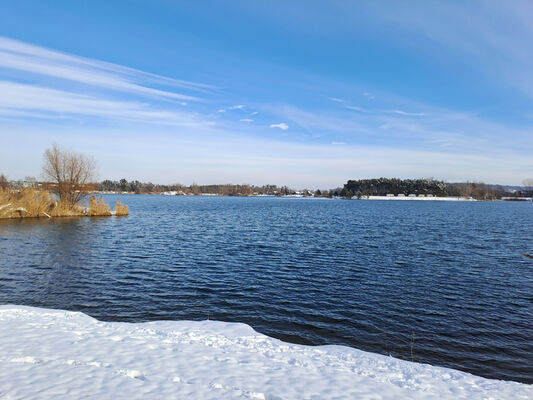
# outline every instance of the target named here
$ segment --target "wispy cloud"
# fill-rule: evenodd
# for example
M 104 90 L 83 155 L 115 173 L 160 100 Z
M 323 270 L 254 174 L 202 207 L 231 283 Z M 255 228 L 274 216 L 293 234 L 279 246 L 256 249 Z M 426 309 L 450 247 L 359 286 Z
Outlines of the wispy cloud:
M 172 79 L 116 65 L 69 55 L 0 37 L 0 94 L 0 135 L 7 136 L 15 145 L 14 131 L 18 139 L 27 142 L 39 138 L 31 157 L 36 158 L 62 128 L 61 139 L 73 147 L 81 143 L 97 156 L 106 152 L 91 146 L 95 134 L 112 140 L 115 134 L 128 143 L 119 156 L 127 177 L 137 178 L 146 172 L 130 161 L 151 146 L 148 164 L 153 178 L 170 181 L 174 177 L 158 175 L 162 171 L 188 171 L 183 179 L 205 179 L 206 184 L 217 180 L 212 177 L 220 176 L 221 181 L 241 180 L 255 183 L 264 178 L 278 183 L 311 184 L 319 178 L 332 187 L 353 176 L 353 170 L 363 175 L 417 176 L 421 172 L 448 179 L 484 179 L 494 182 L 521 181 L 532 169 L 531 159 L 523 155 L 533 152 L 533 137 L 528 127 L 514 129 L 503 122 L 499 124 L 478 116 L 398 98 L 393 99 L 380 91 L 375 102 L 366 101 L 374 96 L 360 89 L 334 92 L 349 99 L 351 93 L 359 93 L 358 106 L 337 97 L 329 98 L 330 104 L 322 94 L 320 98 L 327 106 L 297 106 L 285 104 L 266 104 L 242 95 L 229 95 L 233 100 L 212 100 L 212 86 Z M 11 174 L 19 174 L 21 162 L 10 154 L 9 145 L 0 150 L 2 162 L 10 158 Z M 265 166 L 278 162 L 279 168 L 277 175 L 264 176 Z M 254 108 L 260 110 L 262 123 L 251 125 Z M 280 141 L 269 141 L 263 138 L 273 136 L 269 128 L 282 130 L 275 135 Z M 176 151 L 187 153 L 187 157 L 176 162 Z M 296 172 L 284 182 L 287 169 Z M 38 170 L 39 162 L 28 160 Z M 128 140 L 130 135 L 136 135 L 136 140 Z M 114 153 L 107 160 L 116 160 Z M 286 121 L 268 125 L 272 121 Z
M 342 116 L 337 113 L 328 112 L 327 110 L 319 110 L 311 112 L 301 108 L 289 105 L 285 105 L 278 107 L 268 107 L 267 109 L 279 117 L 293 122 L 300 127 L 309 132 L 317 131 L 336 132 L 341 132 L 360 133 L 369 131 L 367 126 L 359 121 L 352 118 L 348 118 L 346 115 Z
M 64 119 L 68 115 L 81 115 L 99 117 L 109 120 L 126 120 L 159 124 L 186 126 L 206 126 L 214 124 L 201 120 L 190 113 L 180 112 L 151 107 L 144 103 L 129 101 L 119 101 L 71 92 L 12 82 L 0 81 L 0 113 L 4 116 L 21 116 L 37 118 L 43 117 Z
M 272 124 L 271 123 L 270 128 L 278 128 L 282 130 L 286 130 L 290 127 L 285 123 L 279 123 L 277 124 Z
M 362 107 L 349 104 L 346 100 L 334 97 L 330 97 L 329 100 L 341 104 L 343 108 L 349 109 L 355 111 L 366 113 L 370 111 Z
M 384 143 L 403 148 L 437 150 L 445 148 L 450 152 L 477 154 L 486 154 L 496 148 L 522 153 L 526 148 L 533 150 L 533 138 L 530 127 L 515 128 L 491 121 L 486 120 L 475 114 L 463 113 L 448 109 L 434 107 L 417 103 L 407 102 L 407 106 L 423 109 L 425 113 L 410 113 L 397 109 L 387 109 L 355 114 L 344 111 L 344 107 L 334 110 L 327 108 L 310 111 L 297 107 L 287 105 L 268 108 L 269 112 L 290 124 L 294 136 L 300 134 L 302 138 L 312 139 L 316 133 L 322 133 L 322 140 L 341 141 L 351 145 L 365 143 Z
M 345 100 L 338 98 L 333 98 L 331 97 L 328 99 L 337 103 L 340 103 L 343 108 L 350 110 L 356 111 L 362 113 L 387 113 L 400 115 L 407 116 L 426 116 L 426 113 L 418 112 L 409 112 L 397 109 L 390 109 L 392 110 L 382 109 L 377 110 L 375 109 L 371 109 L 355 105 L 350 104 Z M 364 93 L 364 95 L 370 98 L 375 98 L 369 93 Z
M 405 7 L 398 2 L 385 9 L 376 3 L 367 3 L 365 15 L 378 24 L 386 24 L 397 32 L 394 40 L 400 45 L 424 51 L 433 58 L 449 64 L 450 57 L 462 60 L 463 65 L 474 69 L 475 73 L 533 97 L 533 79 L 530 74 L 533 67 L 533 54 L 531 50 L 531 38 L 533 34 L 533 4 L 527 0 L 517 0 L 510 2 L 495 2 L 475 0 L 468 2 L 420 2 L 417 7 Z
M 147 85 L 158 85 L 183 89 L 193 92 L 205 92 L 213 88 L 208 85 L 169 78 L 114 64 L 67 54 L 3 37 L 0 36 L 0 67 L 33 74 L 47 76 L 62 80 L 67 80 L 104 89 L 169 100 L 190 101 L 197 101 L 201 99 L 195 95 L 180 93 L 166 89 L 153 88 Z
M 356 111 L 364 113 L 368 113 L 370 111 L 362 107 L 351 105 L 345 105 L 343 106 L 347 109 Z
M 420 112 L 410 112 L 399 110 L 380 110 L 380 112 L 408 116 L 424 116 L 428 115 L 428 114 Z
M 227 111 L 237 110 L 241 110 L 247 107 L 244 105 L 233 105 L 235 106 L 224 107 L 226 108 L 221 108 L 217 110 L 217 113 L 224 113 Z

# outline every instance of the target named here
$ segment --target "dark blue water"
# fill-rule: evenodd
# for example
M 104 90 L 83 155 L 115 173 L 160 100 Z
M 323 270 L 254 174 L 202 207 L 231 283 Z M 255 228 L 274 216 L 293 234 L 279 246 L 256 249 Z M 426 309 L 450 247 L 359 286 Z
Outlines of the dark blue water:
M 143 196 L 107 196 L 107 201 L 121 200 L 130 206 L 130 217 L 111 218 L 4 221 L 0 222 L 0 302 L 82 311 L 101 320 L 134 322 L 167 319 L 211 319 L 243 322 L 270 336 L 303 344 L 340 344 L 420 362 L 451 367 L 488 377 L 533 383 L 533 261 L 521 255 L 533 251 L 533 205 L 525 203 L 469 203 L 357 201 L 306 199 Z

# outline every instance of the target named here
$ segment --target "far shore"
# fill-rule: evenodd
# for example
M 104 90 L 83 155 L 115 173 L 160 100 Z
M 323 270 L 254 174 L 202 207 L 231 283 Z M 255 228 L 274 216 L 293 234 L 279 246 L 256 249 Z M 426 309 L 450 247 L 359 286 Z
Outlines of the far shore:
M 118 192 L 95 191 L 90 193 L 101 195 L 145 195 L 168 196 L 185 196 L 228 197 L 269 197 L 292 198 L 303 198 L 326 199 L 338 199 L 345 200 L 347 198 L 339 196 L 328 197 L 320 196 L 308 196 L 301 194 L 279 195 L 253 194 L 226 195 L 215 193 L 186 193 L 168 192 L 148 193 Z M 445 197 L 431 196 L 406 196 L 399 195 L 397 196 L 365 196 L 348 198 L 352 200 L 375 200 L 398 201 L 440 201 L 466 202 L 481 201 L 473 198 L 452 196 Z M 494 202 L 498 200 L 490 200 Z M 507 199 L 501 199 L 504 200 L 510 201 Z
M 450 197 L 424 196 L 367 196 L 363 196 L 359 198 L 362 200 L 378 200 L 401 201 L 479 201 L 473 198 L 461 197 L 456 197 L 448 196 Z

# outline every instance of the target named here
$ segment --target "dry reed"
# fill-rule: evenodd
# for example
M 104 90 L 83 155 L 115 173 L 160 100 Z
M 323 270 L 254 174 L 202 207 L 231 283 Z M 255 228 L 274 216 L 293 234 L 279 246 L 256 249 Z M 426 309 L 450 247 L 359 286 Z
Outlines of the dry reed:
M 55 205 L 55 199 L 47 192 L 40 192 L 33 189 L 26 189 L 19 191 L 13 191 L 0 189 L 0 218 L 11 218 L 49 216 Z
M 66 202 L 57 201 L 55 197 L 45 190 L 40 190 L 29 188 L 18 191 L 10 190 L 5 190 L 0 187 L 0 219 L 13 218 L 39 218 L 92 216 L 109 216 L 113 215 L 108 204 L 101 198 L 91 197 L 88 209 L 83 208 L 79 203 L 73 204 Z M 115 215 L 129 215 L 128 207 L 117 202 Z
M 121 202 L 117 201 L 115 207 L 115 215 L 118 216 L 124 216 L 129 215 L 129 209 L 127 205 L 122 205 Z
M 97 199 L 94 195 L 90 199 L 88 212 L 87 213 L 88 216 L 110 216 L 113 214 L 112 213 L 108 204 L 101 197 Z

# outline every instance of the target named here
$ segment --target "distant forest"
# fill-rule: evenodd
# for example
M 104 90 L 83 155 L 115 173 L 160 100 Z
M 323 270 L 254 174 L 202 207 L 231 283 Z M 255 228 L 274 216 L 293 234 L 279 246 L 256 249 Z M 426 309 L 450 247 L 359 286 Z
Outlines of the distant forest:
M 344 186 L 340 194 L 348 198 L 366 196 L 384 196 L 392 194 L 396 196 L 402 194 L 406 196 L 411 195 L 431 195 L 441 197 L 453 196 L 464 197 L 471 197 L 480 200 L 488 200 L 499 199 L 503 197 L 515 197 L 522 196 L 531 197 L 533 194 L 533 188 L 530 186 L 523 187 L 522 190 L 512 190 L 506 187 L 498 185 L 491 185 L 480 182 L 448 183 L 430 178 L 428 179 L 409 179 L 387 178 L 349 180 Z
M 436 196 L 449 196 L 448 186 L 445 182 L 431 179 L 405 179 L 405 180 L 394 178 L 381 178 L 377 179 L 350 180 L 343 186 L 342 195 L 346 197 L 371 195 L 376 196 L 385 196 L 388 194 L 393 194 L 395 195 L 402 194 L 406 195 L 413 194 L 417 195 L 422 194 L 426 195 L 430 194 Z
M 374 179 L 349 180 L 342 188 L 336 188 L 328 190 L 310 190 L 306 189 L 298 191 L 285 186 L 269 185 L 258 186 L 245 184 L 237 185 L 231 184 L 201 185 L 193 184 L 188 186 L 180 184 L 163 185 L 122 179 L 118 181 L 105 180 L 97 185 L 96 190 L 104 192 L 125 192 L 142 194 L 147 193 L 155 193 L 174 192 L 178 194 L 212 194 L 233 196 L 272 195 L 282 196 L 299 194 L 304 196 L 325 197 L 341 197 L 349 198 L 370 195 L 385 196 L 389 194 L 420 195 L 471 197 L 480 200 L 491 200 L 506 197 L 533 196 L 533 184 L 522 187 L 518 190 L 503 186 L 487 184 L 480 182 L 449 183 L 431 178 L 421 179 L 378 178 Z
M 180 184 L 160 185 L 162 184 L 145 183 L 137 181 L 127 181 L 125 178 L 118 181 L 105 180 L 98 185 L 96 189 L 103 192 L 125 192 L 141 194 L 152 193 L 177 192 L 175 194 L 211 194 L 235 196 L 264 195 L 288 195 L 297 193 L 286 186 L 279 187 L 275 185 L 269 185 L 259 186 L 243 184 L 241 185 L 228 184 L 208 185 L 201 185 L 193 184 L 188 186 Z
M 431 178 L 418 179 L 376 178 L 373 179 L 349 180 L 343 187 L 326 190 L 295 190 L 286 186 L 279 187 L 273 184 L 260 186 L 244 184 L 185 185 L 181 184 L 154 184 L 150 182 L 141 182 L 137 180 L 129 181 L 125 179 L 117 180 L 105 180 L 99 183 L 91 183 L 86 185 L 88 191 L 123 193 L 150 194 L 159 194 L 163 193 L 183 195 L 198 195 L 205 194 L 235 196 L 274 195 L 278 196 L 297 195 L 317 197 L 338 197 L 351 198 L 372 195 L 384 196 L 389 195 L 420 195 L 471 197 L 480 200 L 487 200 L 500 199 L 504 197 L 508 200 L 519 199 L 525 197 L 533 197 L 533 179 L 524 180 L 524 186 L 507 186 L 486 184 L 482 182 L 449 183 Z M 25 177 L 24 180 L 10 181 L 0 173 L 0 189 L 6 190 L 10 188 L 18 190 L 28 187 L 40 188 L 50 188 L 50 182 L 39 182 L 35 177 Z

